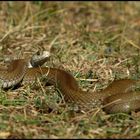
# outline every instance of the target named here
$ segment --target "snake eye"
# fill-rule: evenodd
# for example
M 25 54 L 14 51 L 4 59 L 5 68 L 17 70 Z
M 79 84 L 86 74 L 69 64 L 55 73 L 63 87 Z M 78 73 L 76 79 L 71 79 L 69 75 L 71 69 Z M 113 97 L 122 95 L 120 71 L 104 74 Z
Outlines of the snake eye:
M 40 51 L 38 50 L 36 54 L 39 55 L 40 55 Z

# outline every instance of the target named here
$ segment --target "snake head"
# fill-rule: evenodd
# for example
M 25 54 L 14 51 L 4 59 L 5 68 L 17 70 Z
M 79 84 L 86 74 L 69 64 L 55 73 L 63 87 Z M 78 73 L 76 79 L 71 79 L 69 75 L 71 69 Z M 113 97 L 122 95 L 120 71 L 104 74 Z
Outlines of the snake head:
M 39 51 L 41 50 L 38 51 L 31 57 L 29 67 L 37 67 L 43 65 L 48 59 L 49 61 L 50 56 L 50 52 L 46 51 Z

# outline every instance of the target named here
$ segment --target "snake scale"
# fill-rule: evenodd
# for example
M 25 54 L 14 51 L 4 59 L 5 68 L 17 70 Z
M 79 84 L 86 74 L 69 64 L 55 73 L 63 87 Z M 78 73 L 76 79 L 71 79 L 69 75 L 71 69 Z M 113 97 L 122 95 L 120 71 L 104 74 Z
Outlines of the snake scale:
M 32 56 L 30 60 L 24 59 L 18 59 L 12 60 L 6 68 L 0 68 L 0 76 L 1 88 L 4 88 L 3 89 L 12 87 L 20 83 L 24 84 L 29 83 L 35 81 L 37 77 L 45 77 L 46 83 L 47 84 L 48 83 L 57 87 L 64 97 L 65 101 L 74 103 L 78 105 L 80 109 L 86 111 L 91 109 L 95 107 L 99 104 L 102 104 L 103 106 L 104 111 L 108 113 L 112 113 L 123 112 L 128 113 L 132 111 L 136 111 L 140 110 L 140 92 L 138 91 L 132 91 L 132 88 L 136 85 L 140 83 L 140 80 L 125 79 L 113 81 L 108 87 L 98 92 L 94 92 L 90 93 L 91 92 L 84 91 L 79 87 L 77 82 L 73 76 L 68 72 L 64 70 L 56 68 L 42 67 L 40 66 L 48 60 L 49 55 L 47 51 L 42 52 L 44 53 L 39 53 L 39 52 Z

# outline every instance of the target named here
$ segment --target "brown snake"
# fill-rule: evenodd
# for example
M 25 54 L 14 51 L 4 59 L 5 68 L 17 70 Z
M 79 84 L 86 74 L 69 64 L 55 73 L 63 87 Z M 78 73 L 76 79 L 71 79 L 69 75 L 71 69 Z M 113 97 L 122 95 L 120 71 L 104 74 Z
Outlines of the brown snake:
M 31 60 L 22 59 L 12 60 L 10 64 L 9 64 L 7 68 L 0 68 L 0 75 L 1 87 L 4 88 L 9 88 L 16 85 L 20 83 L 24 84 L 26 83 L 30 83 L 36 80 L 37 77 L 44 77 L 46 81 L 46 83 L 52 84 L 59 89 L 59 91 L 63 94 L 65 101 L 74 103 L 78 105 L 80 109 L 86 111 L 91 109 L 99 104 L 103 104 L 103 108 L 107 113 L 111 113 L 124 112 L 128 113 L 131 111 L 136 111 L 140 109 L 140 92 L 132 91 L 132 87 L 140 83 L 140 81 L 138 80 L 133 80 L 125 79 L 113 81 L 108 87 L 98 92 L 94 92 L 92 93 L 84 91 L 80 88 L 79 87 L 77 82 L 73 76 L 71 74 L 64 70 L 56 68 L 40 67 L 38 66 L 43 64 L 48 58 L 48 54 L 45 52 L 42 54 L 38 53 L 32 56 Z M 30 60 L 32 67 L 28 67 L 29 63 Z

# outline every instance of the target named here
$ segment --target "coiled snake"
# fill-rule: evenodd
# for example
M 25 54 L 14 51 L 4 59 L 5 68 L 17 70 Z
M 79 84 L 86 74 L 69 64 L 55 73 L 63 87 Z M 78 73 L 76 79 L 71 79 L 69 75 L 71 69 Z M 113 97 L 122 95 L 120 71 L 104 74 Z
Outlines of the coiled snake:
M 52 84 L 57 87 L 62 94 L 63 94 L 65 101 L 76 103 L 79 107 L 80 109 L 85 111 L 91 109 L 100 103 L 104 106 L 104 110 L 108 113 L 125 112 L 136 111 L 140 109 L 140 92 L 138 91 L 132 91 L 132 87 L 140 83 L 140 81 L 138 80 L 131 80 L 127 79 L 117 80 L 113 82 L 106 88 L 98 92 L 91 93 L 89 92 L 84 91 L 80 88 L 79 87 L 77 82 L 73 76 L 71 74 L 64 70 L 56 68 L 40 67 L 44 62 L 48 60 L 49 55 L 48 52 L 44 51 L 43 53 L 37 53 L 34 55 L 32 57 L 29 61 L 25 59 L 20 59 L 12 60 L 8 66 L 7 68 L 0 68 L 0 77 L 1 87 L 5 89 L 5 88 L 9 88 L 16 85 L 20 83 L 24 84 L 27 83 L 34 81 L 38 77 L 42 77 L 42 76 L 46 78 L 46 83 Z M 32 66 L 33 67 L 29 67 L 29 62 Z

